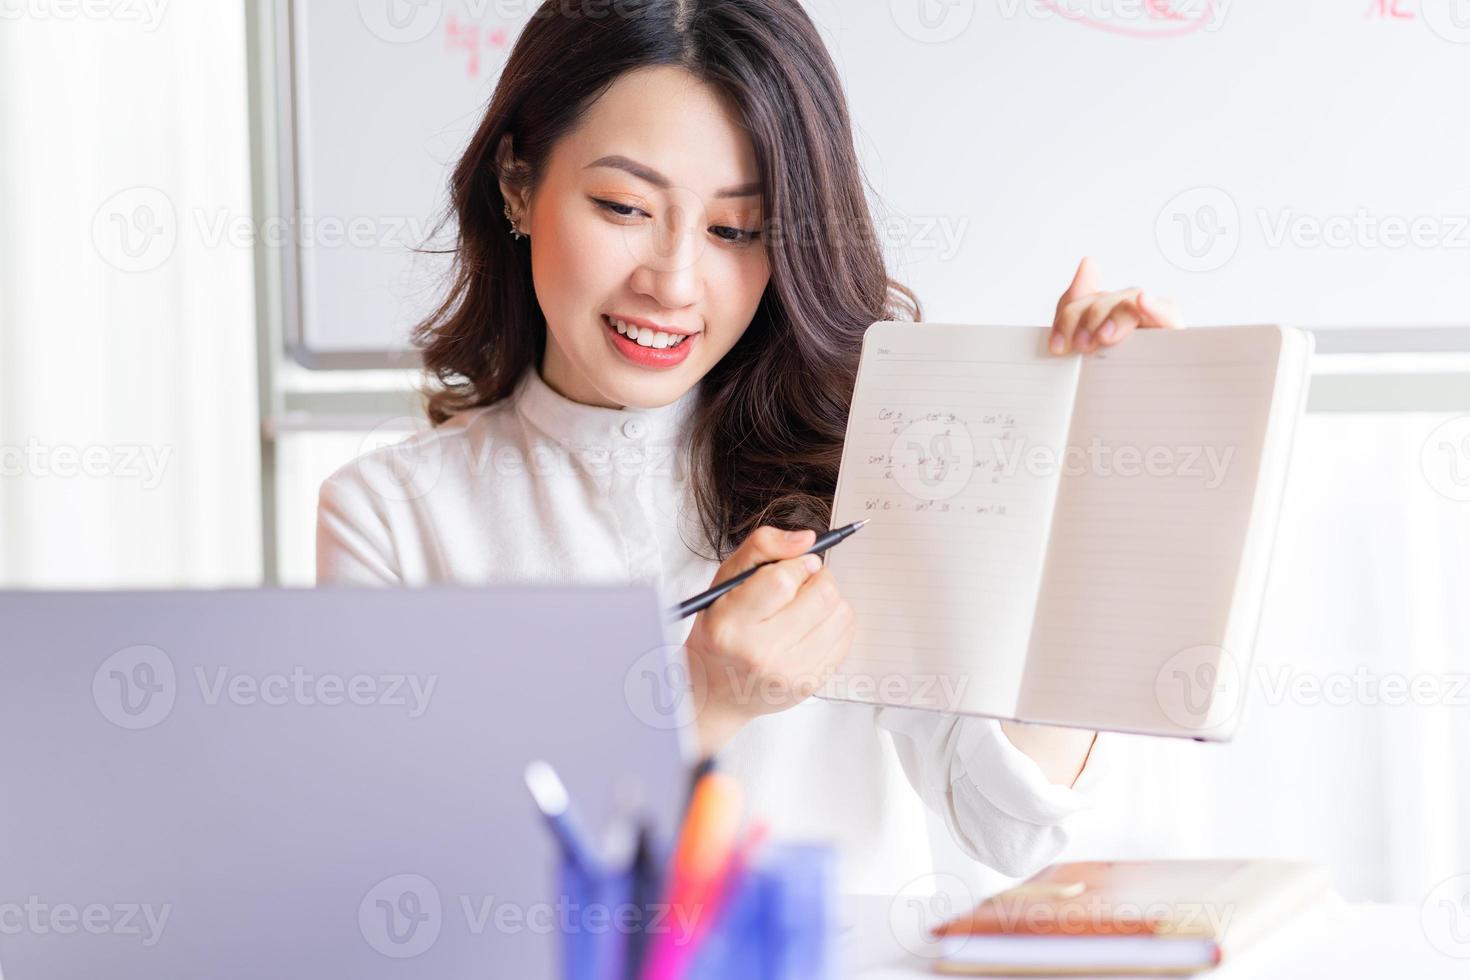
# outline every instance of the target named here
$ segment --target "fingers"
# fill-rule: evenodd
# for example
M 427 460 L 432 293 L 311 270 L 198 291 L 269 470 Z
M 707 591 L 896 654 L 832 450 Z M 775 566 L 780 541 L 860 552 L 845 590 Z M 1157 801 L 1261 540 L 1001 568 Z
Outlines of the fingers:
M 1143 318 L 1135 299 L 1137 290 L 1129 290 L 1122 293 L 1110 294 L 1106 301 L 1095 303 L 1081 318 L 1079 337 L 1086 336 L 1086 342 L 1079 341 L 1075 346 L 1085 352 L 1117 344 L 1142 324 Z
M 856 629 L 856 614 L 847 602 L 840 602 L 827 617 L 813 627 L 792 650 L 791 657 L 795 666 L 796 697 L 804 698 L 816 692 L 846 658 L 851 649 Z
M 1100 272 L 1096 262 L 1089 256 L 1083 256 L 1071 282 L 1058 301 L 1052 332 L 1048 342 L 1048 348 L 1052 354 L 1062 354 L 1074 348 L 1073 339 L 1077 332 L 1081 315 L 1086 309 L 1091 298 L 1101 291 Z
M 1181 328 L 1183 325 L 1176 302 L 1139 289 L 1106 293 L 1102 292 L 1100 270 L 1092 257 L 1084 257 L 1080 262 L 1071 282 L 1058 301 L 1051 335 L 1048 339 L 1048 350 L 1055 355 L 1074 351 L 1084 353 L 1116 344 L 1140 327 Z
M 1100 332 L 1106 327 L 1110 314 L 1136 292 L 1131 290 L 1117 293 L 1100 293 L 1077 299 L 1058 309 L 1048 347 L 1052 353 L 1065 353 L 1069 351 L 1088 351 L 1098 347 Z M 1119 339 L 1124 329 L 1136 326 L 1137 313 L 1130 307 L 1120 312 L 1120 317 L 1113 320 L 1109 335 Z M 1133 322 L 1125 323 L 1130 318 Z
M 1171 299 L 1159 297 L 1152 293 L 1140 289 L 1137 298 L 1137 304 L 1142 314 L 1144 326 L 1154 326 L 1171 329 L 1179 329 L 1184 327 L 1177 303 Z
M 789 603 L 761 624 L 761 631 L 773 644 L 781 642 L 776 638 L 785 638 L 785 643 L 789 645 L 793 639 L 803 637 L 824 620 L 841 605 L 845 605 L 830 570 L 824 568 L 806 580 Z
M 715 581 L 723 581 L 764 562 L 776 562 L 760 568 L 752 577 L 717 600 L 711 608 L 723 616 L 731 616 L 751 622 L 763 622 L 788 605 L 796 596 L 802 585 L 822 567 L 819 556 L 802 554 L 814 541 L 815 533 L 807 529 L 789 536 L 778 528 L 762 527 L 753 532 L 720 568 Z
M 1087 350 L 1094 350 L 1101 346 L 1111 346 L 1120 342 L 1140 325 L 1140 316 L 1134 303 L 1121 303 L 1105 315 L 1091 335 L 1093 344 Z
M 1085 352 L 1117 344 L 1136 329 L 1158 327 L 1176 329 L 1182 327 L 1177 305 L 1173 300 L 1156 296 L 1141 289 L 1131 289 L 1121 293 L 1109 294 L 1107 298 L 1093 304 L 1080 318 L 1075 347 Z
M 857 619 L 855 610 L 851 604 L 840 598 L 830 608 L 827 616 L 814 625 L 797 644 L 797 648 L 811 655 L 804 659 L 821 666 L 826 673 L 834 670 L 845 658 L 851 642 L 840 642 L 845 639 L 850 641 L 855 633 Z
M 1087 301 L 1079 299 L 1064 306 L 1059 306 L 1048 342 L 1048 349 L 1053 354 L 1063 354 L 1072 348 L 1072 338 L 1076 332 L 1081 315 L 1085 309 Z
M 1176 302 L 1136 289 L 1097 294 L 1077 300 L 1059 309 L 1048 344 L 1051 353 L 1088 352 L 1117 344 L 1139 327 L 1182 328 Z
M 1081 302 L 1082 308 L 1076 315 L 1076 324 L 1070 345 L 1071 349 L 1083 352 L 1090 352 L 1102 346 L 1109 346 L 1116 343 L 1138 326 L 1140 316 L 1131 298 L 1137 290 L 1129 290 L 1121 292 L 1103 294 Z
M 1072 281 L 1058 302 L 1058 309 L 1080 298 L 1099 292 L 1101 288 L 1100 272 L 1095 261 L 1089 256 L 1084 256 L 1080 262 Z
M 722 580 L 760 561 L 769 561 L 738 587 L 725 594 L 699 616 L 686 646 L 691 652 L 691 672 L 697 659 L 714 701 L 731 706 L 737 713 L 766 712 L 787 708 L 813 693 L 845 658 L 854 638 L 856 616 L 851 606 L 842 599 L 831 573 L 822 568 L 819 556 L 801 554 L 813 541 L 810 533 L 789 538 L 776 529 L 760 528 L 721 567 L 715 578 Z M 779 692 L 775 700 L 754 705 L 748 703 L 748 683 Z M 773 557 L 793 551 L 799 552 L 793 557 Z
M 740 574 L 764 562 L 794 558 L 810 548 L 814 542 L 817 533 L 809 529 L 787 531 L 771 526 L 761 526 L 751 533 L 734 553 L 720 566 L 716 579 L 721 580 Z

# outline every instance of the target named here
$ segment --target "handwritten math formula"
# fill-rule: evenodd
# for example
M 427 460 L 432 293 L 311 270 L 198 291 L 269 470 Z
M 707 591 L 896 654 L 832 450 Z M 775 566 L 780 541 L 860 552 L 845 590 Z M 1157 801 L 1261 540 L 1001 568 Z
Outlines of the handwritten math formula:
M 962 514 L 1005 516 L 1008 504 L 998 500 L 961 497 L 972 486 L 1000 484 L 1005 474 L 1002 456 L 1012 446 L 1018 424 L 1015 412 L 1001 410 L 977 414 L 972 421 L 953 411 L 882 407 L 862 423 L 865 436 L 889 437 L 884 451 L 865 451 L 860 458 L 865 492 L 860 500 L 863 512 Z

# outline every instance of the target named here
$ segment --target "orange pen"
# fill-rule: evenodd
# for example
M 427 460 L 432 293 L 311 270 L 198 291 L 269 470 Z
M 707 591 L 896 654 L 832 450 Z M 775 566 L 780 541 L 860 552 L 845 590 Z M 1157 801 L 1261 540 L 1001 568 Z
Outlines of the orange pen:
M 711 771 L 700 780 L 693 793 L 677 843 L 665 899 L 668 913 L 663 919 L 665 931 L 651 937 L 641 980 L 675 980 L 682 975 L 695 948 L 694 936 L 703 933 L 700 918 L 713 913 L 713 900 L 736 847 L 741 820 L 744 793 L 736 780 L 726 774 Z

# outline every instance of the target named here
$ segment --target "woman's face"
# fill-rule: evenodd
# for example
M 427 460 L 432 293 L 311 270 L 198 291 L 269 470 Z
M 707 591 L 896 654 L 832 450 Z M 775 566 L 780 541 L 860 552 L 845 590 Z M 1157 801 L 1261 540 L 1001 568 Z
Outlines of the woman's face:
M 751 322 L 770 276 L 765 241 L 760 237 L 762 196 L 754 150 L 732 106 L 715 90 L 681 69 L 661 66 L 625 73 L 589 108 L 578 127 L 555 144 L 541 183 L 529 200 L 502 186 L 529 239 L 536 296 L 549 326 L 542 376 L 549 386 L 575 401 L 599 406 L 652 408 L 672 403 L 693 387 L 735 344 Z M 621 332 L 609 318 L 621 319 L 636 329 L 636 340 Z

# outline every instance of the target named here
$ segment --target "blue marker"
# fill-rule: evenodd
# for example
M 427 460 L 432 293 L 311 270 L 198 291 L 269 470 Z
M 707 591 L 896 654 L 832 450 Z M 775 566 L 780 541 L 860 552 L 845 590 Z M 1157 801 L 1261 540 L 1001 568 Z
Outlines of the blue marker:
M 591 849 L 571 812 L 569 796 L 564 785 L 555 771 L 547 762 L 536 760 L 527 765 L 524 776 L 527 787 L 562 849 L 587 877 L 592 878 L 602 873 L 601 862 Z

